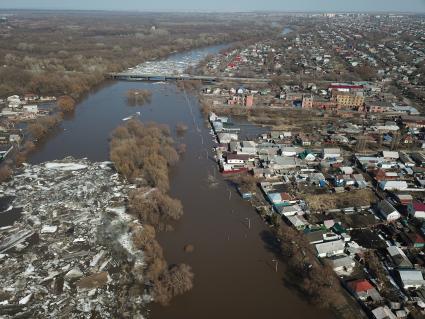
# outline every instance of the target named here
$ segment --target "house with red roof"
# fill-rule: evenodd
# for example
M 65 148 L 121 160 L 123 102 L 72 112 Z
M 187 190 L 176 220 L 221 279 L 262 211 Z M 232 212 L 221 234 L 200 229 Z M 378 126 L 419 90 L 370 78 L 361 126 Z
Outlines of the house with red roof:
M 425 219 L 425 204 L 421 202 L 414 202 L 408 205 L 408 211 L 410 216 L 421 219 Z
M 373 285 L 366 279 L 357 279 L 359 280 L 350 281 L 346 283 L 346 285 L 349 291 L 357 298 L 363 301 L 365 301 L 370 298 L 374 301 L 378 301 L 383 299 L 382 298 L 379 293 Z

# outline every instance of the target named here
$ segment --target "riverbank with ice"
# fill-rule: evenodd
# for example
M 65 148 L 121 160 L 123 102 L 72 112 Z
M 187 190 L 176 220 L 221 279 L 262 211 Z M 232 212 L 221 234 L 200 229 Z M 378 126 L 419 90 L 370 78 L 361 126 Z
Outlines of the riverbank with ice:
M 17 171 L 11 182 L 0 184 L 0 197 L 9 199 L 10 203 L 6 210 L 20 208 L 21 218 L 13 224 L 0 228 L 0 266 L 2 270 L 0 274 L 0 318 L 26 317 L 31 318 L 90 318 L 98 316 L 102 318 L 142 318 L 146 303 L 152 299 L 146 294 L 135 294 L 130 291 L 137 284 L 137 291 L 144 291 L 143 275 L 133 273 L 143 266 L 143 253 L 133 247 L 131 230 L 137 227 L 141 227 L 135 219 L 126 213 L 126 203 L 129 191 L 134 187 L 120 178 L 109 162 L 95 163 L 85 160 L 66 159 L 37 165 L 28 165 Z M 133 276 L 139 276 L 137 281 Z

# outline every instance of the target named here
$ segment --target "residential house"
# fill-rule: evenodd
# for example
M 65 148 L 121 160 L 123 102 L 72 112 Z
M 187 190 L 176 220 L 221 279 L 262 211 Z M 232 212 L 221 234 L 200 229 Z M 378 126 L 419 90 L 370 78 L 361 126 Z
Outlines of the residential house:
M 376 288 L 366 279 L 357 279 L 359 280 L 350 281 L 346 283 L 346 285 L 348 289 L 354 296 L 360 300 L 365 301 L 369 299 L 371 299 L 374 301 L 378 301 L 382 300 L 382 298 Z
M 225 133 L 221 132 L 217 134 L 219 141 L 219 143 L 228 143 L 235 140 L 235 141 L 238 140 L 238 134 L 236 133 Z
M 38 106 L 36 105 L 24 105 L 23 108 L 24 111 L 28 113 L 37 114 L 38 112 Z
M 398 272 L 402 288 L 407 289 L 413 288 L 417 289 L 421 287 L 425 286 L 425 281 L 423 277 L 422 272 L 418 270 L 398 270 Z
M 326 148 L 322 150 L 322 155 L 323 159 L 335 159 L 341 157 L 341 152 L 339 148 Z
M 389 246 L 388 248 L 387 246 L 387 251 L 390 256 L 395 267 L 401 269 L 409 269 L 413 268 L 413 265 L 405 254 L 399 247 L 395 246 Z
M 349 175 L 353 174 L 354 171 L 352 167 L 343 166 L 345 167 L 340 167 L 339 169 L 343 175 Z
M 404 152 L 400 152 L 400 161 L 405 165 L 411 167 L 415 166 L 415 162 L 412 159 L 408 154 Z
M 273 156 L 270 160 L 270 164 L 269 166 L 273 169 L 277 170 L 284 169 L 291 169 L 295 168 L 300 165 L 299 161 L 300 160 L 294 157 L 280 156 Z
M 425 219 L 425 204 L 421 202 L 414 202 L 408 205 L 408 212 L 412 217 L 421 219 Z
M 295 216 L 290 216 L 286 217 L 288 221 L 292 224 L 292 226 L 299 230 L 302 230 L 306 228 L 309 224 L 307 220 L 302 216 L 298 215 L 293 215 Z
M 400 218 L 401 216 L 400 214 L 389 201 L 385 200 L 381 200 L 383 201 L 379 202 L 378 207 L 379 212 L 385 221 L 394 221 Z
M 277 207 L 278 213 L 282 215 L 287 217 L 297 215 L 302 215 L 303 213 L 303 211 L 299 205 L 292 205 L 290 206 L 281 206 Z
M 361 174 L 353 174 L 353 179 L 355 182 L 355 184 L 357 187 L 362 189 L 367 187 L 368 185 L 368 184 L 365 179 L 363 175 Z
M 291 157 L 292 156 L 296 156 L 299 151 L 300 150 L 294 147 L 282 147 L 281 150 L 281 155 L 283 156 L 287 156 Z
M 39 96 L 35 94 L 29 93 L 28 93 L 24 95 L 24 101 L 27 102 L 33 102 L 39 99 Z
M 326 231 L 324 230 L 313 230 L 315 231 L 310 231 L 306 233 L 304 235 L 306 239 L 310 244 L 315 245 L 313 244 L 323 243 L 324 241 L 324 236 L 326 233 Z
M 314 172 L 309 175 L 309 180 L 311 184 L 322 187 L 326 186 L 327 182 L 326 181 L 325 175 L 324 177 L 323 173 L 318 172 Z
M 408 185 L 406 181 L 388 181 L 386 180 L 379 183 L 379 187 L 383 190 L 396 190 L 403 191 L 407 189 L 408 189 Z
M 398 152 L 392 151 L 383 151 L 382 154 L 385 159 L 394 160 L 400 159 L 399 158 L 400 156 Z
M 229 164 L 244 164 L 249 161 L 251 161 L 254 159 L 253 157 L 249 155 L 237 154 L 228 153 L 226 156 L 226 162 Z
M 419 165 L 423 167 L 425 166 L 425 155 L 421 153 L 417 152 L 413 152 L 415 153 L 411 153 L 411 158 Z
M 402 205 L 408 205 L 412 203 L 413 199 L 413 197 L 409 194 L 398 194 L 396 195 L 395 195 L 398 202 Z
M 325 257 L 329 257 L 343 254 L 345 246 L 345 242 L 341 240 L 334 240 L 336 241 L 331 241 L 320 243 L 315 245 L 316 252 L 318 257 L 324 258 Z

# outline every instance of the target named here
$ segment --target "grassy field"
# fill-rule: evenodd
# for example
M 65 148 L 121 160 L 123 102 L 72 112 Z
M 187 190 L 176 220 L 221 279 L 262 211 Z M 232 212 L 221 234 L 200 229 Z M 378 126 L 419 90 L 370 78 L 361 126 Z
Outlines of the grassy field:
M 375 201 L 375 195 L 371 190 L 367 189 L 362 189 L 364 190 L 359 190 L 342 193 L 329 194 L 313 195 L 306 195 L 304 198 L 311 210 L 315 211 L 324 210 L 334 209 L 348 207 L 354 207 L 365 206 L 370 204 Z

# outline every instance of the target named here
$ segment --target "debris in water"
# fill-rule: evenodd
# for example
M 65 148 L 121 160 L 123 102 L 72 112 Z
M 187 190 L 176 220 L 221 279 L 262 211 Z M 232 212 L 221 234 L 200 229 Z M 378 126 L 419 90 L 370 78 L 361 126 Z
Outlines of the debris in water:
M 135 219 L 126 213 L 126 203 L 128 194 L 132 187 L 119 176 L 109 162 L 95 163 L 85 160 L 67 159 L 32 166 L 27 165 L 20 169 L 10 181 L 0 185 L 0 198 L 10 198 L 3 205 L 5 210 L 10 206 L 22 209 L 22 216 L 10 226 L 0 227 L 0 318 L 86 318 L 90 317 L 109 318 L 117 318 L 122 316 L 120 309 L 127 304 L 133 305 L 128 310 L 127 317 L 141 318 L 146 311 L 146 304 L 152 299 L 142 289 L 141 294 L 130 293 L 134 280 L 133 276 L 134 268 L 144 264 L 143 251 L 133 248 L 131 224 Z

